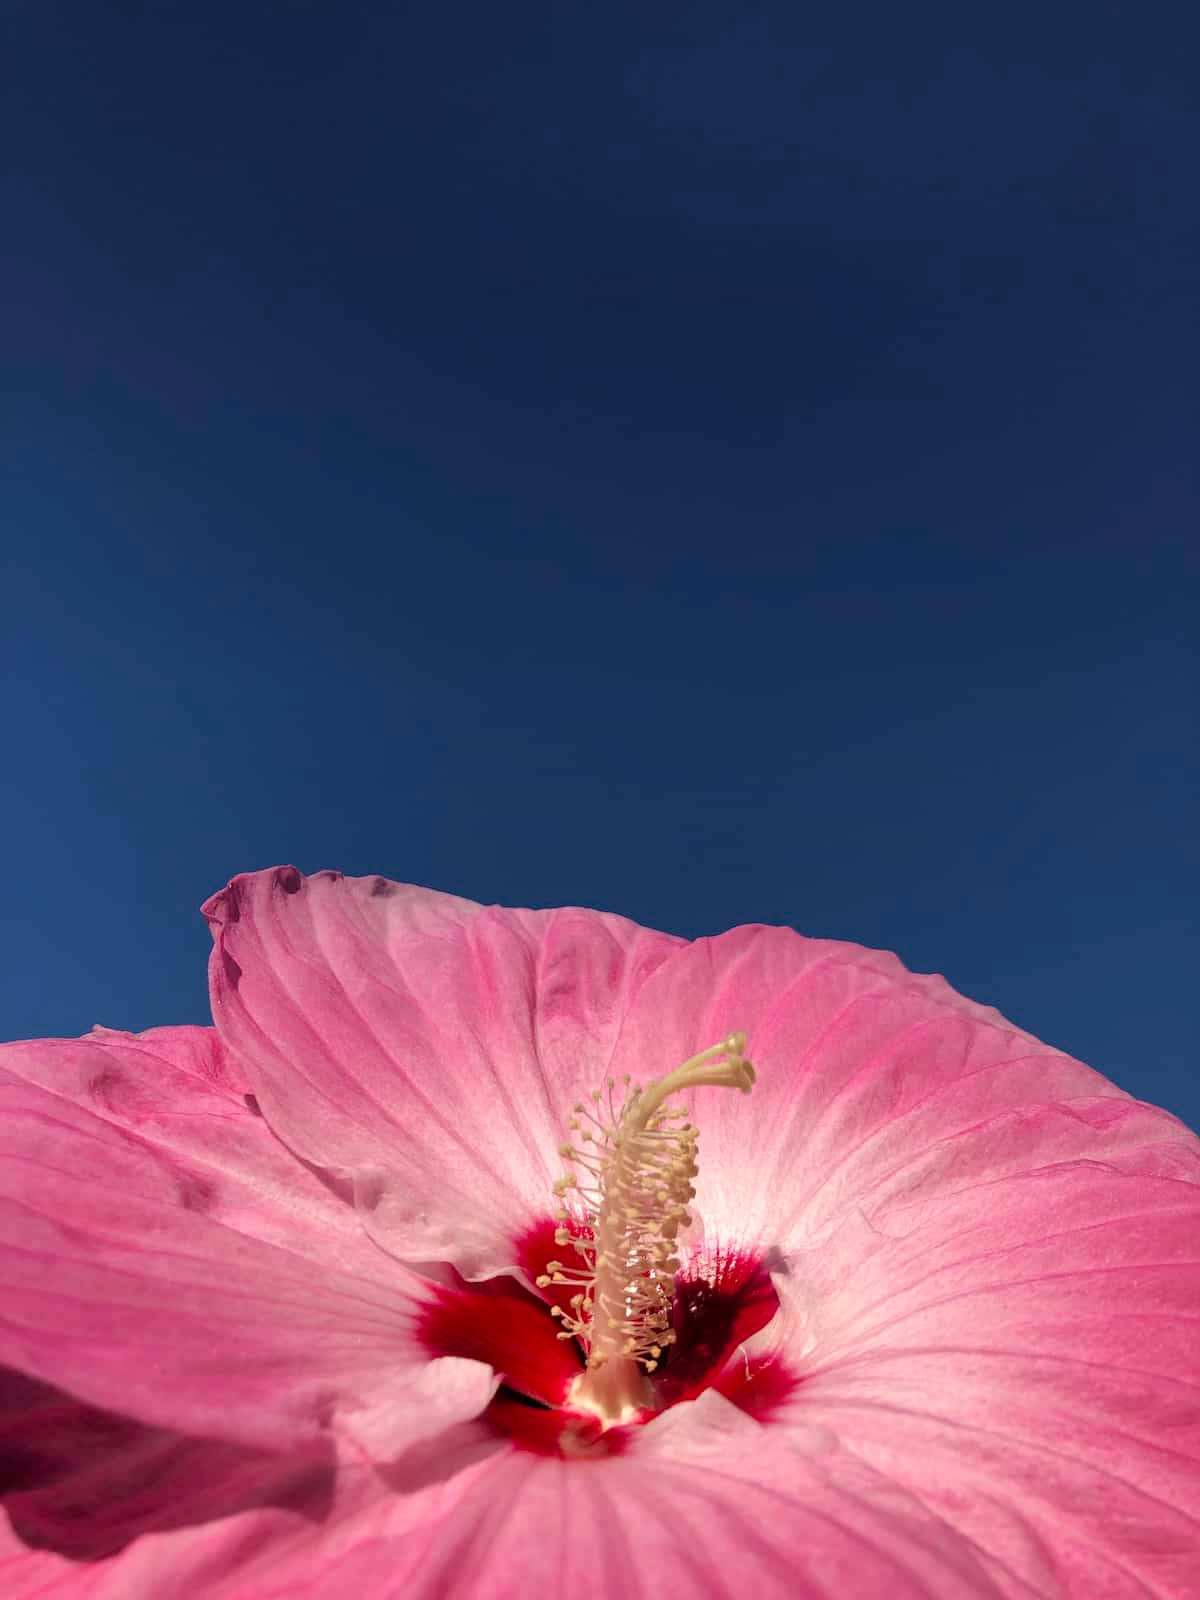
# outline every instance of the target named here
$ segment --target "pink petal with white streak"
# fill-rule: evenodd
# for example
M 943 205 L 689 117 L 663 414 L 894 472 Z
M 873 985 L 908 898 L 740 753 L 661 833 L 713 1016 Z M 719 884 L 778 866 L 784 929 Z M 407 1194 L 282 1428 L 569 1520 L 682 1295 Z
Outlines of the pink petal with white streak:
M 216 940 L 210 971 L 214 1018 L 277 1134 L 304 1158 L 355 1182 L 362 1206 L 396 1254 L 412 1259 L 450 1261 L 467 1277 L 487 1276 L 512 1266 L 512 1240 L 547 1210 L 567 1106 L 604 1076 L 631 994 L 680 942 L 599 912 L 513 912 L 384 881 L 281 868 L 237 878 L 205 906 Z

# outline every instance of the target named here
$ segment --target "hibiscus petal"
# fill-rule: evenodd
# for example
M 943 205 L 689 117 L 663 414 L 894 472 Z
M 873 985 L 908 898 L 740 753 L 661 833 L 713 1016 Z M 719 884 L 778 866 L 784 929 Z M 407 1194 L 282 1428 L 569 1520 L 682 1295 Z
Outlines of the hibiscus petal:
M 859 1214 L 839 1223 L 820 1244 L 793 1254 L 776 1282 L 785 1313 L 747 1348 L 749 1357 L 774 1349 L 803 1379 L 779 1414 L 781 1427 L 822 1428 L 965 1534 L 1022 1587 L 1037 1593 L 1184 1595 L 1200 1591 L 1200 1387 L 1196 1383 L 1197 1307 L 1200 1301 L 1200 1185 L 1124 1172 L 1112 1164 L 1067 1162 L 981 1183 L 893 1212 L 872 1224 Z
M 748 927 L 678 948 L 639 988 L 627 1012 L 613 1061 L 643 1078 L 667 1062 L 694 1048 L 696 1040 L 745 1029 L 759 1076 L 750 1096 L 698 1091 L 694 1114 L 701 1131 L 697 1205 L 714 1244 L 800 1246 L 854 1210 L 872 1211 L 1047 1161 L 1087 1157 L 1150 1174 L 1195 1173 L 1196 1140 L 1175 1118 L 1134 1101 L 1093 1070 L 1015 1028 L 994 1011 L 958 996 L 940 977 L 909 974 L 894 956 L 842 943 L 806 939 L 786 929 Z
M 1015 1591 L 1090 1595 L 1200 1593 L 1200 1393 L 1195 1386 L 1200 1286 L 1200 1143 L 1170 1115 L 1134 1101 L 1094 1072 L 957 996 L 939 979 L 910 976 L 894 959 L 837 945 L 821 948 L 780 930 L 738 930 L 676 956 L 639 993 L 628 1027 L 651 1014 L 683 1038 L 700 1011 L 713 1034 L 736 1025 L 751 1028 L 759 1079 L 749 1100 L 709 1100 L 697 1113 L 702 1128 L 699 1200 L 711 1230 L 731 1242 L 762 1237 L 782 1246 L 775 1280 L 785 1314 L 745 1349 L 748 1360 L 774 1348 L 801 1381 L 781 1411 L 787 1426 L 821 1427 L 934 1513 L 964 1530 Z
M 17 1543 L 91 1563 L 106 1559 L 147 1534 L 216 1520 L 237 1510 L 274 1506 L 322 1512 L 330 1500 L 335 1469 L 324 1440 L 281 1454 L 213 1440 L 194 1439 L 84 1404 L 59 1390 L 9 1370 L 0 1369 L 0 1495 Z
M 254 1600 L 269 1591 L 300 1595 L 361 1550 L 376 1552 L 386 1526 L 394 1564 L 410 1536 L 442 1514 L 464 1482 L 503 1447 L 478 1424 L 466 1424 L 409 1449 L 396 1465 L 383 1470 L 352 1457 L 333 1460 L 322 1442 L 275 1453 L 188 1437 L 88 1407 L 55 1390 L 0 1368 L 0 1593 L 13 1600 L 163 1600 L 170 1595 L 195 1600 Z M 376 1563 L 379 1596 L 394 1595 L 384 1564 Z
M 447 1593 L 487 1600 L 530 1594 L 597 1594 L 652 1600 L 665 1594 L 732 1600 L 751 1594 L 773 1600 L 845 1600 L 846 1595 L 887 1595 L 898 1600 L 933 1600 L 934 1596 L 992 1597 L 1004 1594 L 970 1544 L 915 1500 L 827 1437 L 771 1434 L 714 1396 L 649 1425 L 629 1453 L 565 1460 L 506 1452 L 459 1476 L 415 1524 L 409 1507 L 397 1507 L 397 1524 L 380 1517 L 374 1539 L 360 1538 L 298 1586 L 292 1573 L 256 1592 L 256 1600 L 338 1600 L 349 1593 L 366 1600 L 438 1600 Z
M 449 1261 L 471 1279 L 513 1267 L 513 1242 L 548 1206 L 569 1104 L 604 1077 L 631 994 L 680 943 L 612 916 L 579 910 L 548 912 L 509 911 L 388 882 L 282 868 L 239 877 L 205 906 L 216 939 L 210 971 L 214 1018 L 274 1129 L 299 1155 L 353 1180 L 360 1204 L 389 1248 L 408 1259 Z
M 287 1152 L 237 1093 L 213 1036 L 199 1029 L 11 1045 L 0 1051 L 0 1360 L 90 1400 L 152 1423 L 256 1445 L 292 1445 L 347 1426 L 363 1435 L 373 1410 L 388 1412 L 396 1376 L 424 1359 L 413 1337 L 416 1281 L 357 1234 L 352 1211 Z M 475 1369 L 472 1392 L 456 1368 L 451 1413 L 470 1416 L 486 1405 L 496 1380 L 484 1363 L 462 1363 Z M 415 1394 L 410 1417 L 413 1438 L 428 1430 Z M 446 1396 L 428 1396 L 438 1427 L 447 1420 Z M 394 1424 L 388 1428 L 389 1450 L 400 1445 Z
M 1196 1593 L 1197 1545 L 1172 1507 L 1161 1516 L 1152 1491 L 1076 1468 L 1066 1452 L 1047 1447 L 1016 1466 L 1009 1484 L 1003 1441 L 949 1427 L 923 1412 L 878 1401 L 871 1428 L 849 1427 L 833 1405 L 797 1403 L 789 1425 L 761 1426 L 711 1392 L 630 1433 L 626 1451 L 579 1460 L 503 1455 L 453 1485 L 439 1516 L 432 1512 L 418 1534 L 358 1544 L 295 1593 L 316 1600 L 352 1593 L 374 1600 L 399 1592 L 418 1600 L 454 1593 L 491 1600 L 515 1594 L 597 1592 L 649 1600 L 664 1593 L 727 1600 L 751 1594 L 770 1600 L 845 1600 L 846 1596 L 886 1595 L 901 1600 L 1022 1600 L 1051 1595 L 1073 1600 L 1154 1596 L 1174 1600 Z M 282 1584 L 264 1592 L 274 1600 L 293 1593 Z

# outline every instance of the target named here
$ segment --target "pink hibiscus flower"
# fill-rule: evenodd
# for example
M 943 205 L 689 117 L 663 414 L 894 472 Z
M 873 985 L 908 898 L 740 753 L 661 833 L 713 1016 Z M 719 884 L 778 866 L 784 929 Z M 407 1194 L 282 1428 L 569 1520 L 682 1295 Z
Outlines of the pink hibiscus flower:
M 214 1024 L 7 1045 L 0 1059 L 2 1212 L 0 1593 L 8 1600 L 298 1600 L 554 1595 L 866 1597 L 1178 1597 L 1200 1595 L 1199 1142 L 1178 1122 L 889 955 L 757 926 L 690 943 L 587 910 L 507 911 L 384 881 L 279 869 L 238 878 L 210 902 Z

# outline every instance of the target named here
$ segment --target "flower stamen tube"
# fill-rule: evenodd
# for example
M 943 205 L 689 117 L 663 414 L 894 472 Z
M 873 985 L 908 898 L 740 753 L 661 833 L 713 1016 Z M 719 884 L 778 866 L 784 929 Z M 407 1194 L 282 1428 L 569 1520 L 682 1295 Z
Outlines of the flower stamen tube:
M 586 1368 L 572 1387 L 571 1406 L 594 1414 L 608 1427 L 656 1408 L 650 1379 L 675 1337 L 671 1324 L 680 1232 L 692 1222 L 688 1207 L 695 1192 L 698 1131 L 682 1108 L 668 1104 L 672 1096 L 703 1086 L 730 1087 L 748 1094 L 756 1074 L 745 1054 L 745 1034 L 737 1032 L 697 1055 L 644 1089 L 625 1078 L 625 1097 L 618 1107 L 614 1078 L 592 1093 L 591 1104 L 577 1102 L 568 1126 L 576 1141 L 559 1147 L 569 1169 L 554 1187 L 560 1202 L 556 1243 L 571 1245 L 580 1261 L 576 1267 L 552 1260 L 537 1285 L 576 1285 L 569 1310 L 557 1305 L 552 1309 L 563 1325 L 559 1338 L 578 1338 L 588 1354 Z M 583 1212 L 569 1210 L 567 1196 L 576 1194 Z

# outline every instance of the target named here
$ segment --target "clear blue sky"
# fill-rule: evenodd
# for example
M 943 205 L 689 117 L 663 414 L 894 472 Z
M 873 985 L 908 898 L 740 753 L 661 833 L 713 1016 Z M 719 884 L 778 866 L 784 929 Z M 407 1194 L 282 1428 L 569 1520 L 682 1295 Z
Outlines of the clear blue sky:
M 599 905 L 687 935 L 758 920 L 889 947 L 1196 1124 L 1197 644 L 1195 59 L 1193 8 L 723 5 L 37 4 L 7 6 L 14 65 L 3 299 L 9 317 L 5 706 L 3 1032 L 9 1036 L 206 1019 L 201 899 L 236 871 L 286 860 L 424 882 L 489 902 Z

